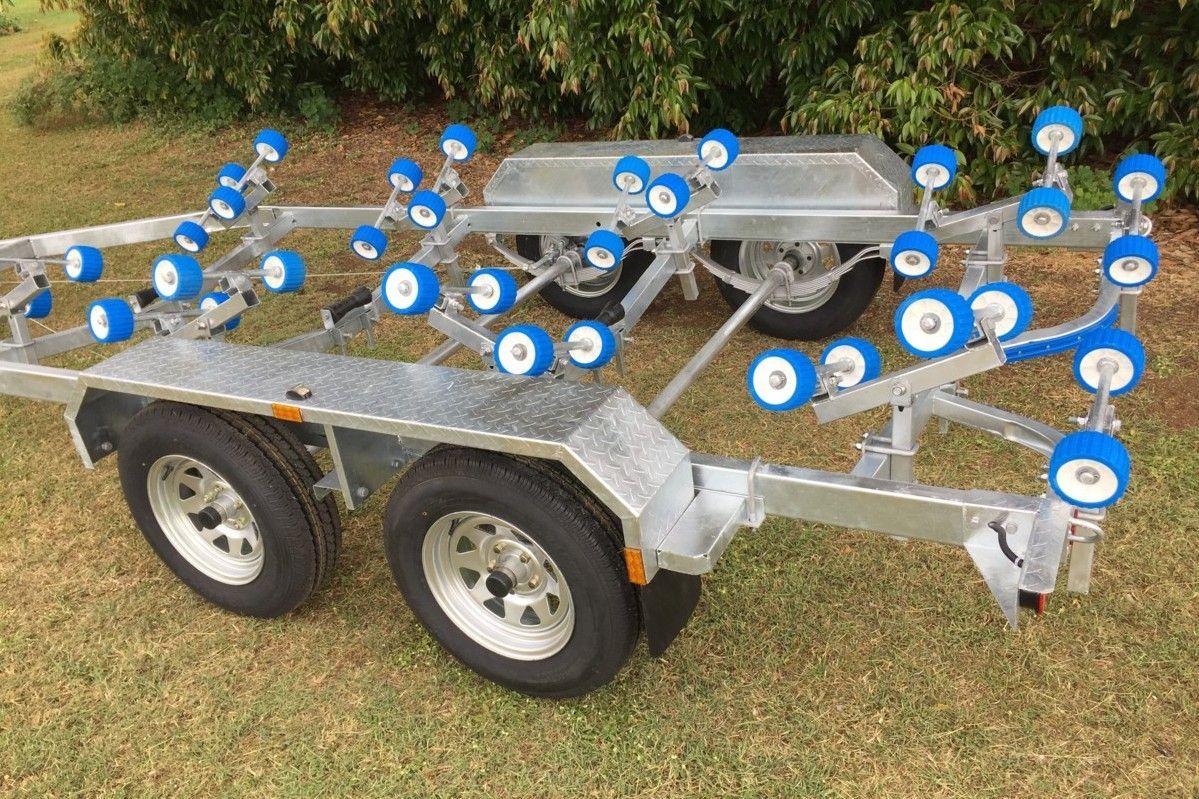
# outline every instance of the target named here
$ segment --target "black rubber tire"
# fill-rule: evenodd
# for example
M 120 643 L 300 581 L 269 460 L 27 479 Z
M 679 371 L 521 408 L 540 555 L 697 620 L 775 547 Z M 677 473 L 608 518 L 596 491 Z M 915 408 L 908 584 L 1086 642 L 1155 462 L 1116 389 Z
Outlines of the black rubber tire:
M 840 278 L 836 289 L 823 305 L 807 313 L 788 313 L 764 306 L 753 315 L 748 323 L 751 328 L 766 335 L 786 340 L 816 341 L 839 333 L 854 323 L 869 306 L 877 292 L 885 272 L 885 262 L 881 257 L 863 260 Z M 726 268 L 739 271 L 739 253 L 741 242 L 734 240 L 713 240 L 710 245 L 711 258 Z M 716 277 L 717 287 L 727 303 L 734 309 L 738 308 L 749 295 Z M 865 245 L 837 244 L 837 249 L 843 263 L 858 254 Z
M 235 414 L 217 413 L 194 406 L 169 402 L 154 402 L 132 417 L 120 439 L 118 468 L 126 501 L 143 535 L 162 561 L 189 587 L 214 605 L 245 615 L 266 618 L 282 616 L 299 607 L 325 579 L 336 555 L 337 543 L 333 523 L 314 526 L 310 520 L 321 516 L 309 485 L 306 493 L 297 489 L 304 483 L 284 439 Z M 196 458 L 224 476 L 245 502 L 257 522 L 264 547 L 263 570 L 251 583 L 229 586 L 196 570 L 172 545 L 155 519 L 148 496 L 147 477 L 153 463 L 168 453 Z
M 591 297 L 586 297 L 571 293 L 556 282 L 545 286 L 540 292 L 540 296 L 550 305 L 565 315 L 578 319 L 595 319 L 605 307 L 622 300 L 653 260 L 653 254 L 640 249 L 629 253 L 623 258 L 620 276 L 605 293 Z M 542 255 L 540 237 L 536 235 L 516 235 L 516 248 L 519 255 L 530 260 L 538 260 Z
M 480 675 L 507 688 L 532 696 L 557 698 L 582 695 L 609 682 L 625 664 L 638 638 L 640 622 L 635 592 L 629 581 L 610 516 L 579 500 L 578 489 L 567 477 L 517 458 L 474 449 L 444 448 L 432 451 L 411 467 L 395 487 L 385 511 L 383 540 L 394 579 L 419 621 L 450 654 Z M 554 560 L 569 586 L 575 607 L 575 628 L 568 643 L 552 656 L 534 661 L 509 659 L 477 643 L 452 623 L 431 592 L 422 565 L 422 545 L 429 526 L 444 515 L 463 510 L 489 513 L 512 522 L 532 537 Z
M 214 409 L 214 413 L 235 427 L 261 448 L 272 452 L 271 459 L 280 465 L 297 499 L 303 506 L 310 528 L 321 532 L 316 537 L 320 544 L 321 558 L 316 590 L 326 587 L 333 574 L 340 551 L 342 530 L 341 518 L 333 493 L 317 500 L 313 487 L 325 474 L 312 455 L 286 424 L 275 419 L 251 414 L 242 414 Z

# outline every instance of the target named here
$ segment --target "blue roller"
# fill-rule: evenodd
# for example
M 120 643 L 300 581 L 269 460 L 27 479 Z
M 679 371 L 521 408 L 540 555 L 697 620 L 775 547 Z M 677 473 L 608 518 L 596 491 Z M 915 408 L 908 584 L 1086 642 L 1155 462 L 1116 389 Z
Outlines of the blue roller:
M 808 402 L 815 393 L 818 383 L 818 375 L 809 358 L 801 352 L 791 349 L 777 348 L 763 352 L 752 361 L 747 372 L 747 389 L 754 402 L 766 410 L 781 412 L 797 408 Z
M 622 261 L 625 244 L 623 238 L 611 230 L 596 230 L 589 235 L 584 246 L 584 258 L 589 265 L 606 272 L 614 270 L 619 267 Z
M 642 158 L 631 155 L 620 157 L 613 170 L 612 179 L 613 184 L 618 191 L 624 192 L 628 183 L 628 191 L 632 194 L 637 194 L 643 191 L 650 181 L 651 169 L 648 163 Z
M 275 250 L 263 255 L 259 267 L 264 273 L 261 279 L 264 286 L 272 293 L 291 293 L 302 287 L 306 279 L 306 265 L 301 255 L 295 252 L 286 250 Z
M 201 311 L 209 311 L 229 300 L 230 296 L 226 293 L 222 291 L 214 291 L 203 295 L 199 301 L 198 306 Z M 232 332 L 240 325 L 241 315 L 239 314 L 224 322 L 223 326 L 226 332 Z
M 426 313 L 436 305 L 441 293 L 439 281 L 433 270 L 421 264 L 412 262 L 402 262 L 393 265 L 384 274 L 381 285 L 381 296 L 386 306 L 395 313 L 403 315 L 418 315 Z
M 553 339 L 542 329 L 534 325 L 517 325 L 506 329 L 499 334 L 495 342 L 493 355 L 496 368 L 502 373 L 532 377 L 542 375 L 552 367 L 556 360 Z
M 717 128 L 711 131 L 701 139 L 697 146 L 697 156 L 708 168 L 714 171 L 721 171 L 732 165 L 739 155 L 740 149 L 738 137 L 727 129 Z
M 254 148 L 256 153 L 270 163 L 276 163 L 283 160 L 289 149 L 288 141 L 281 133 L 272 129 L 263 129 L 258 135 L 254 142 Z
M 385 252 L 388 242 L 388 237 L 382 230 L 370 225 L 361 225 L 354 232 L 350 241 L 350 248 L 356 255 L 367 260 L 374 261 L 380 259 Z
M 1131 203 L 1136 192 L 1135 184 L 1138 179 L 1144 182 L 1141 192 L 1141 202 L 1148 203 L 1158 198 L 1165 187 L 1166 177 L 1166 168 L 1161 160 L 1150 154 L 1134 154 L 1124 159 L 1118 164 L 1113 177 L 1113 187 L 1118 198 L 1125 202 Z
M 920 230 L 909 230 L 900 234 L 894 241 L 889 258 L 890 264 L 897 274 L 907 278 L 921 278 L 930 274 L 935 268 L 939 255 L 939 244 L 931 234 Z
M 416 190 L 423 178 L 423 171 L 417 163 L 408 159 L 398 158 L 392 164 L 388 172 L 388 182 L 394 188 L 398 187 L 403 193 L 409 193 Z
M 915 183 L 922 188 L 936 190 L 941 189 L 950 184 L 957 173 L 957 156 L 955 151 L 948 147 L 938 144 L 932 144 L 921 147 L 914 156 L 911 169 L 911 176 Z M 932 177 L 935 168 L 936 176 Z
M 965 299 L 955 292 L 944 288 L 932 288 L 912 294 L 897 308 L 894 318 L 894 328 L 900 344 L 911 354 L 925 358 L 936 358 L 956 351 L 965 346 L 974 329 L 973 313 Z
M 218 187 L 222 186 L 231 188 L 238 189 L 247 172 L 246 168 L 236 163 L 230 162 L 221 167 L 216 176 L 215 181 Z
M 691 198 L 691 193 L 688 183 L 682 176 L 672 173 L 666 173 L 653 180 L 647 188 L 647 203 L 652 213 L 662 218 L 672 219 L 680 215 L 685 209 Z
M 208 206 L 213 215 L 225 221 L 231 221 L 236 219 L 245 211 L 246 205 L 245 199 L 238 189 L 226 186 L 220 186 L 209 195 Z
M 494 268 L 484 268 L 473 273 L 467 281 L 469 287 L 486 287 L 491 293 L 472 293 L 467 295 L 468 304 L 479 314 L 499 314 L 504 313 L 513 307 L 517 298 L 518 286 L 512 275 L 505 270 Z
M 1102 508 L 1116 503 L 1124 494 L 1130 477 L 1131 463 L 1127 450 L 1116 438 L 1100 432 L 1087 430 L 1072 433 L 1063 437 L 1054 448 L 1049 465 L 1049 483 L 1055 493 L 1067 502 L 1080 508 Z
M 1080 341 L 1074 360 L 1074 375 L 1080 386 L 1092 393 L 1098 392 L 1101 379 L 1102 368 L 1105 361 L 1115 365 L 1115 370 L 1111 378 L 1109 391 L 1111 396 L 1118 396 L 1134 389 L 1142 377 L 1146 362 L 1146 356 L 1143 345 L 1133 333 L 1118 329 L 1110 328 L 1093 331 Z
M 1037 187 L 1028 191 L 1020 201 L 1017 212 L 1017 223 L 1020 230 L 1026 237 L 1037 239 L 1047 239 L 1057 236 L 1066 229 L 1070 216 L 1070 198 L 1061 189 L 1054 187 Z
M 199 223 L 187 219 L 177 227 L 173 235 L 174 240 L 180 248 L 189 253 L 199 253 L 207 246 L 209 239 L 209 234 Z
M 64 273 L 72 282 L 91 283 L 96 281 L 102 276 L 104 259 L 101 251 L 93 246 L 76 245 L 67 249 L 64 255 L 65 264 Z
M 992 319 L 993 329 L 998 340 L 1006 341 L 1018 336 L 1027 330 L 1031 323 L 1033 314 L 1033 306 L 1031 298 L 1023 288 L 1011 282 L 999 281 L 979 286 L 967 300 L 972 312 L 982 312 L 992 305 L 998 306 L 1002 314 L 999 319 Z
M 875 346 L 867 340 L 855 337 L 843 337 L 832 342 L 824 349 L 820 357 L 820 365 L 828 365 L 847 360 L 853 364 L 851 370 L 838 372 L 839 379 L 836 387 L 841 389 L 848 388 L 877 378 L 881 372 L 881 355 Z
M 53 298 L 50 290 L 48 288 L 43 290 L 28 302 L 25 309 L 25 314 L 26 318 L 35 320 L 45 318 L 51 313 L 53 306 Z
M 203 269 L 196 259 L 188 255 L 178 254 L 167 254 L 158 257 L 153 264 L 151 277 L 153 288 L 160 298 L 166 301 L 185 301 L 193 299 L 201 293 L 204 281 Z
M 429 230 L 437 227 L 444 217 L 447 209 L 445 201 L 435 192 L 428 190 L 422 190 L 414 193 L 407 209 L 407 214 L 411 222 L 419 228 Z
M 473 131 L 467 126 L 460 124 L 450 124 L 444 131 L 440 140 L 440 148 L 445 155 L 451 157 L 457 162 L 465 162 L 471 158 L 477 148 L 477 138 Z
M 1146 284 L 1156 276 L 1159 265 L 1159 252 L 1155 243 L 1148 237 L 1137 235 L 1125 235 L 1111 241 L 1104 250 L 1102 261 L 1105 276 L 1111 282 L 1122 287 L 1136 287 Z
M 1033 147 L 1042 155 L 1048 155 L 1052 146 L 1055 135 L 1058 139 L 1057 155 L 1061 156 L 1072 152 L 1078 145 L 1083 135 L 1084 127 L 1083 120 L 1076 110 L 1067 106 L 1054 106 L 1042 110 L 1037 116 L 1032 126 L 1031 139 Z
M 584 320 L 575 323 L 565 332 L 564 340 L 569 344 L 576 345 L 585 342 L 589 347 L 573 347 L 570 351 L 569 357 L 572 364 L 583 369 L 598 369 L 609 363 L 616 354 L 617 344 L 616 336 L 608 326 L 600 322 L 591 320 Z
M 97 342 L 108 344 L 122 342 L 132 337 L 135 327 L 135 318 L 132 308 L 125 300 L 118 298 L 108 298 L 92 302 L 89 306 L 87 314 L 87 325 L 92 336 Z

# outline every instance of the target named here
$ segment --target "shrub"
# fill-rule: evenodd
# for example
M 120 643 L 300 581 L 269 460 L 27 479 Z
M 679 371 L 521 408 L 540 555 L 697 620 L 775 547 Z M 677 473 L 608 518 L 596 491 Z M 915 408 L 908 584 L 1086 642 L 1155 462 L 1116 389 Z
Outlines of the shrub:
M 1199 198 L 1199 164 L 1194 149 L 1199 125 L 1199 4 L 1183 0 L 1054 0 L 1022 4 L 1012 0 L 768 0 L 407 0 L 275 0 L 45 0 L 78 9 L 82 19 L 72 62 L 63 67 L 80 89 L 133 98 L 118 102 L 121 113 L 140 113 L 163 105 L 194 109 L 306 110 L 322 118 L 330 108 L 327 92 L 348 90 L 406 103 L 440 93 L 474 114 L 503 119 L 518 114 L 543 126 L 578 115 L 620 137 L 670 135 L 720 124 L 744 131 L 874 132 L 907 153 L 929 140 L 943 141 L 963 153 L 967 165 L 956 187 L 964 200 L 998 190 L 1012 172 L 1009 162 L 1028 164 L 1027 128 L 1040 108 L 1064 101 L 1085 114 L 1087 135 L 1080 157 L 1105 167 L 1122 151 L 1156 149 L 1175 172 L 1169 189 Z M 58 98 L 61 89 L 43 74 L 43 88 L 24 99 Z
M 941 141 L 965 153 L 970 161 L 968 173 L 976 186 L 986 192 L 998 185 L 1013 155 L 1027 152 L 1027 128 L 1036 112 L 1045 106 L 1063 102 L 1080 110 L 1087 126 L 1081 153 L 1099 160 L 1134 149 L 1157 149 L 1175 173 L 1170 188 L 1196 198 L 1195 144 L 1199 126 L 1199 11 L 1194 4 L 1107 0 L 1018 3 L 1011 0 L 943 1 L 886 21 L 858 41 L 850 58 L 839 59 L 825 70 L 821 82 L 789 94 L 782 120 L 785 127 L 813 131 L 864 129 L 899 143 L 906 152 L 929 140 Z M 969 198 L 975 191 L 969 181 L 958 181 L 959 190 Z
M 12 0 L 0 0 L 0 36 L 16 33 L 23 29 L 16 18 L 6 11 L 12 7 Z

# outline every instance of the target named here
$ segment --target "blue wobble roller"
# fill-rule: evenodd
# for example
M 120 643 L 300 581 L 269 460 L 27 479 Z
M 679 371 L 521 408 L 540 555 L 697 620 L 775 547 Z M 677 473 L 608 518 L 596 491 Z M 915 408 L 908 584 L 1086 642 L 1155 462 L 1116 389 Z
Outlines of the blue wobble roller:
M 1083 120 L 1076 110 L 1067 106 L 1054 106 L 1042 110 L 1034 121 L 1031 133 L 1031 140 L 1034 148 L 1042 155 L 1048 155 L 1056 141 L 1058 156 L 1066 155 L 1076 149 L 1083 135 Z

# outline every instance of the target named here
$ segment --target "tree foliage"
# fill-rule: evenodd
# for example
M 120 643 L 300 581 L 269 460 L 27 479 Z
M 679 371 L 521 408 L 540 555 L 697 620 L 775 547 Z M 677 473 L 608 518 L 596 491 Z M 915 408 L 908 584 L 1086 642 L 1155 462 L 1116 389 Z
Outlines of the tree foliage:
M 1191 0 L 1063 0 L 1019 3 L 1014 0 L 754 0 L 273 0 L 46 0 L 77 9 L 83 21 L 70 53 L 79 74 L 102 73 L 107 91 L 135 95 L 134 109 L 176 102 L 222 107 L 213 97 L 253 110 L 294 109 L 323 93 L 346 89 L 390 100 L 414 101 L 439 93 L 469 104 L 476 114 L 541 120 L 579 115 L 621 137 L 695 131 L 717 124 L 748 132 L 770 127 L 803 132 L 872 131 L 907 152 L 927 141 L 941 141 L 958 149 L 968 162 L 961 192 L 987 192 L 1024 176 L 1002 165 L 1027 156 L 1027 127 L 1039 109 L 1063 101 L 1083 111 L 1088 134 L 1083 154 L 1099 161 L 1130 149 L 1157 149 L 1175 171 L 1171 189 L 1199 197 L 1199 11 Z M 127 87 L 120 86 L 121 69 L 131 76 Z

